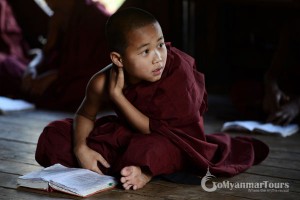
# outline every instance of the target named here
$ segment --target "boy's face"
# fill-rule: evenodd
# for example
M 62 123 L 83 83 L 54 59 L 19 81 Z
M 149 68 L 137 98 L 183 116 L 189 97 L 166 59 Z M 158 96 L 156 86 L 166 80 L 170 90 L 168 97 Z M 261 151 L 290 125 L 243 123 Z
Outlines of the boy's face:
M 133 84 L 137 83 L 142 80 L 153 82 L 157 81 L 161 78 L 163 71 L 165 67 L 167 56 L 167 50 L 165 45 L 162 31 L 160 25 L 157 23 L 153 23 L 131 31 L 127 35 L 128 45 L 122 57 L 123 65 L 127 73 L 128 77 L 128 81 Z

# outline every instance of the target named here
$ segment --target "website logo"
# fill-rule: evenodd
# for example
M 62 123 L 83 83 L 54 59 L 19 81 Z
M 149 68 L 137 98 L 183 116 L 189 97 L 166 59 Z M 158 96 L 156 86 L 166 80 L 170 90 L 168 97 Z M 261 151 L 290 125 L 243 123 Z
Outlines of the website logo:
M 222 182 L 217 182 L 211 181 L 216 177 L 210 173 L 209 168 L 207 168 L 207 172 L 205 176 L 201 179 L 201 185 L 204 191 L 209 192 L 213 192 L 217 190 L 218 189 L 227 189 L 231 190 L 240 189 L 247 189 L 249 193 L 250 192 L 289 192 L 290 184 L 287 182 L 272 182 L 265 180 L 266 181 L 256 182 L 231 182 L 227 180 L 223 180 Z M 208 187 L 207 185 L 212 182 L 212 186 Z
M 211 188 L 208 188 L 206 185 L 206 183 L 209 181 L 213 178 L 217 178 L 215 176 L 210 173 L 209 168 L 208 166 L 207 171 L 206 175 L 201 179 L 201 185 L 204 190 L 208 192 L 212 192 L 216 191 L 217 187 L 214 181 L 213 183 L 212 181 L 213 185 Z

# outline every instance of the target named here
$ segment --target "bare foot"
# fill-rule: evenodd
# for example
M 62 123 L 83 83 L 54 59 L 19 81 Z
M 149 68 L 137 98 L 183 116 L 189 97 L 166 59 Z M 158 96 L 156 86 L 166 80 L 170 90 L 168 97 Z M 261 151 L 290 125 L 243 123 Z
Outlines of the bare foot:
M 121 181 L 123 184 L 124 189 L 128 190 L 132 187 L 133 190 L 135 190 L 139 189 L 143 187 L 150 181 L 152 177 L 150 175 L 143 172 L 142 171 L 140 167 L 134 166 L 126 166 L 128 167 L 124 167 L 121 171 L 121 175 L 122 175 Z

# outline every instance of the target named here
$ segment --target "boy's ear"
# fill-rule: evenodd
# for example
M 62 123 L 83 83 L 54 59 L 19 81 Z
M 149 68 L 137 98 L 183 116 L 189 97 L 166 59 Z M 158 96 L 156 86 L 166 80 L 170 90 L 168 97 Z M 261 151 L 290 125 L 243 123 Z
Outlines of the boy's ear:
M 120 54 L 116 52 L 111 52 L 110 55 L 110 57 L 113 63 L 118 67 L 123 67 L 122 59 Z

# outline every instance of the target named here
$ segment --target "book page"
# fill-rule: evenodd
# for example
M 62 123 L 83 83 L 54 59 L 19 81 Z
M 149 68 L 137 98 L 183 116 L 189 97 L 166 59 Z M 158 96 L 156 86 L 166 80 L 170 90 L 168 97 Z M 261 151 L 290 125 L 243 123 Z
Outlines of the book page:
M 252 131 L 261 123 L 254 121 L 233 121 L 231 122 L 227 122 L 223 124 L 222 131 L 229 130 L 237 130 L 246 129 L 250 131 Z
M 117 185 L 117 182 L 114 177 L 110 176 L 102 175 L 86 169 L 78 168 L 69 168 L 64 166 L 60 164 L 56 164 L 38 171 L 27 174 L 18 178 L 18 182 L 21 186 L 33 188 L 37 189 L 43 187 L 48 187 L 48 185 L 52 188 L 60 191 L 72 194 L 79 196 L 85 196 L 107 189 L 111 188 Z
M 290 124 L 285 126 L 276 125 L 269 123 L 265 123 L 267 124 L 259 124 L 261 125 L 257 126 L 256 131 L 260 131 L 260 130 L 264 131 L 268 133 L 272 133 L 279 134 L 284 137 L 289 136 L 297 132 L 299 129 L 298 125 L 294 124 Z
M 38 170 L 40 171 L 35 171 L 19 177 L 18 176 L 17 183 L 20 186 L 32 188 L 37 189 L 48 190 L 48 181 L 45 181 L 41 176 L 41 171 L 43 170 Z
M 74 173 L 72 172 L 78 170 L 80 168 L 69 168 L 64 166 L 60 164 L 57 164 L 53 165 L 44 169 L 40 172 L 40 175 L 44 180 L 49 181 L 54 178 L 57 177 L 64 176 L 68 173 L 72 173 L 70 174 Z
M 87 170 L 77 170 L 79 171 L 75 171 L 71 174 L 66 174 L 62 176 L 53 177 L 50 182 L 50 186 L 57 189 L 60 188 L 64 190 L 66 191 L 64 192 L 72 192 L 75 194 L 82 196 L 86 196 L 94 193 L 101 190 L 113 187 L 117 184 L 116 180 L 112 177 L 110 176 L 100 175 L 94 172 Z
M 256 121 L 233 121 L 231 122 L 227 122 L 223 124 L 222 131 L 230 131 L 228 130 L 242 131 L 243 129 L 247 129 L 247 130 L 256 132 L 263 133 L 279 134 L 284 137 L 289 136 L 295 133 L 299 130 L 299 126 L 296 124 L 290 124 L 286 126 L 275 125 L 271 123 L 263 123 Z
M 24 100 L 12 99 L 6 97 L 0 96 L 0 113 L 4 113 L 3 114 L 14 111 L 19 111 L 33 109 L 35 108 L 35 105 L 25 101 Z
M 63 166 L 59 164 L 57 164 L 50 167 L 44 169 L 41 173 L 42 178 L 49 181 L 50 186 L 55 189 L 75 194 L 81 196 L 85 196 L 89 194 L 94 193 L 97 191 L 113 187 L 118 183 L 113 177 L 99 174 L 89 170 L 80 168 L 68 168 Z

